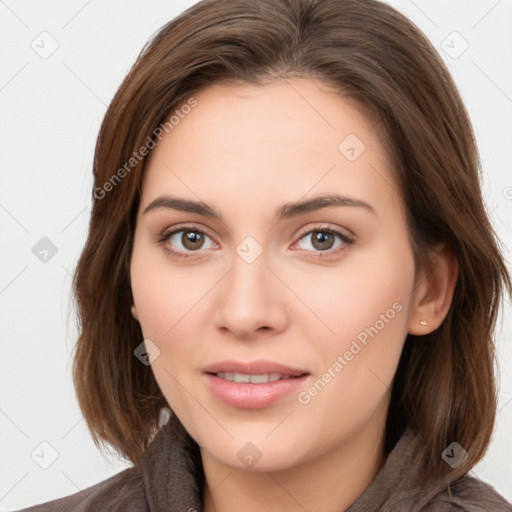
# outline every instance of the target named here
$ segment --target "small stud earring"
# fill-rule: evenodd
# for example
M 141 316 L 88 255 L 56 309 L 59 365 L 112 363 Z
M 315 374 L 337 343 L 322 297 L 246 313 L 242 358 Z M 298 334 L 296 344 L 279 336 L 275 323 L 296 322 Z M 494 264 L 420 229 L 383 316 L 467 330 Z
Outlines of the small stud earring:
M 427 321 L 425 320 L 419 320 L 419 322 L 422 326 L 426 326 L 427 325 Z

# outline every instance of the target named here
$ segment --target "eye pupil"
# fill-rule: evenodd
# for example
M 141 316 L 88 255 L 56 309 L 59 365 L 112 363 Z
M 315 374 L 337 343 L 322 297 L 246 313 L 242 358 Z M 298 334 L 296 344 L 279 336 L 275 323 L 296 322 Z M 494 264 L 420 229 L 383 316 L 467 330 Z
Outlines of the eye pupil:
M 312 237 L 313 241 L 313 246 L 318 249 L 323 249 L 323 250 L 331 248 L 334 242 L 334 235 L 331 233 L 318 231 L 313 233 Z
M 204 237 L 202 233 L 191 231 L 185 231 L 182 236 L 182 240 L 183 246 L 189 249 L 195 249 L 200 248 L 204 241 Z

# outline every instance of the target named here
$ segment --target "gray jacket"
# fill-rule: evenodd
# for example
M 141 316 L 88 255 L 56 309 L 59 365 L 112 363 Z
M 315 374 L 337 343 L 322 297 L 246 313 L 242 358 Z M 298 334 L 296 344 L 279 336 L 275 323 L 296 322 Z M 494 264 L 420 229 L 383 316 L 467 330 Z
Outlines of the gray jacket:
M 196 512 L 202 511 L 201 501 L 204 478 L 197 445 L 185 431 L 182 425 L 175 417 L 171 417 L 154 438 L 140 463 L 73 495 L 28 508 L 18 512 Z M 385 463 L 371 484 L 345 512 L 377 512 L 383 510 L 397 512 L 419 511 L 424 512 L 512 512 L 512 506 L 489 485 L 475 478 L 466 476 L 451 485 L 449 489 L 440 488 L 424 492 L 421 496 L 413 496 L 405 502 L 397 502 L 397 492 L 405 490 L 420 469 L 418 459 L 414 457 L 418 444 L 418 438 L 408 427 L 388 456 Z

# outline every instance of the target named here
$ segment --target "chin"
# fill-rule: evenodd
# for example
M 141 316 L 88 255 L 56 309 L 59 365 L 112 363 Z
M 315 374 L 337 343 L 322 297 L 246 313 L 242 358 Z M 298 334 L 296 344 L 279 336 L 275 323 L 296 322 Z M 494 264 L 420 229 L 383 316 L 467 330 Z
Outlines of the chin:
M 208 440 L 202 447 L 209 457 L 213 458 L 220 463 L 234 470 L 257 472 L 274 472 L 289 469 L 299 464 L 306 455 L 303 451 L 304 447 L 301 444 L 301 449 L 288 437 L 289 444 L 285 444 L 286 440 L 281 439 L 248 441 L 249 436 L 243 435 L 226 441 L 222 443 L 213 441 L 211 437 Z

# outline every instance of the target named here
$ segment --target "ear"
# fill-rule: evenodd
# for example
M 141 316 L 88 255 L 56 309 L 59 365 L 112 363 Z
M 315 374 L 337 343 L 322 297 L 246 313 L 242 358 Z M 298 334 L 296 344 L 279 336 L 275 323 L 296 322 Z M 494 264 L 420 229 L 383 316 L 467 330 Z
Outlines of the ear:
M 137 310 L 137 309 L 135 305 L 136 304 L 132 304 L 131 309 L 132 316 L 138 321 L 139 321 Z
M 415 297 L 410 316 L 408 333 L 415 335 L 425 335 L 437 329 L 447 315 L 451 304 L 458 275 L 458 262 L 453 253 L 444 243 L 430 250 L 433 267 L 421 276 L 419 283 L 415 291 Z

